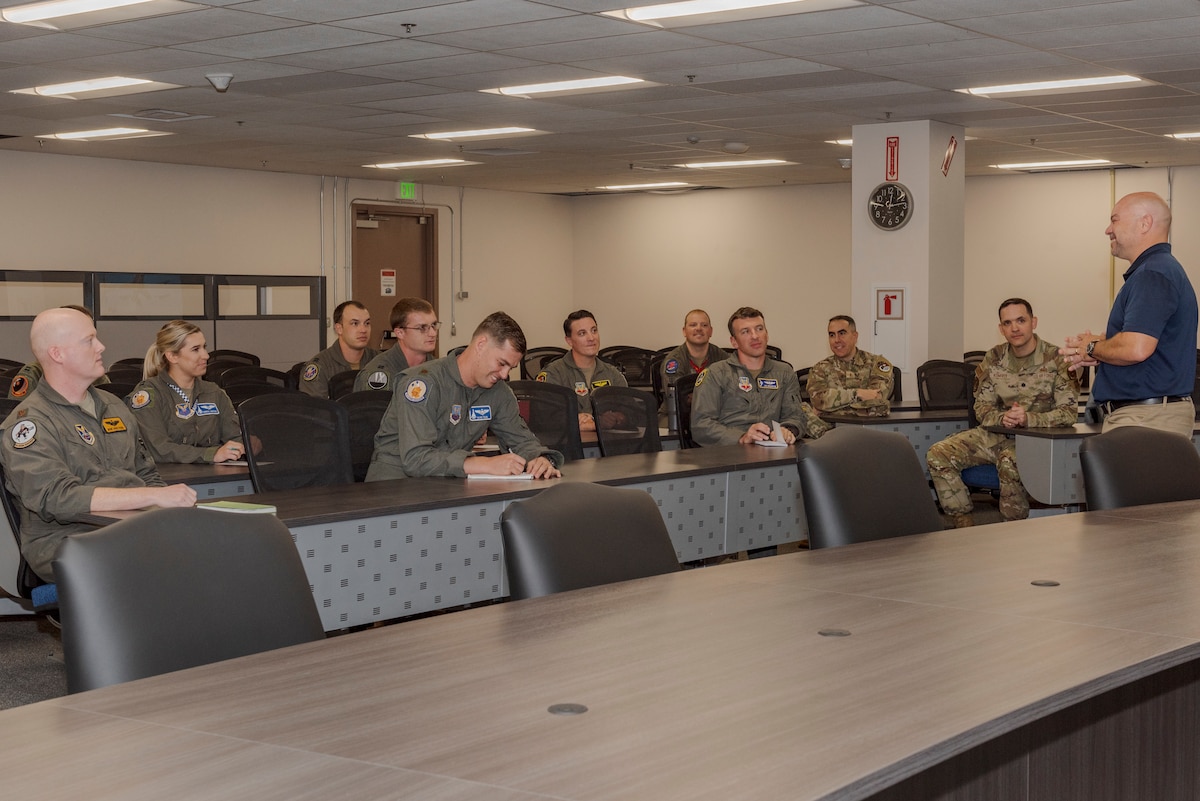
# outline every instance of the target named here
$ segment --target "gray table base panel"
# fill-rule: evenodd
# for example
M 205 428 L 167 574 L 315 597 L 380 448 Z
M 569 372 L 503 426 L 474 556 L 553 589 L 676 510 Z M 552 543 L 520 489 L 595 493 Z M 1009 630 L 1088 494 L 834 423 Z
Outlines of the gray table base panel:
M 254 490 L 250 478 L 246 478 L 207 483 L 197 483 L 189 485 L 196 491 L 198 501 L 226 498 L 254 494 Z

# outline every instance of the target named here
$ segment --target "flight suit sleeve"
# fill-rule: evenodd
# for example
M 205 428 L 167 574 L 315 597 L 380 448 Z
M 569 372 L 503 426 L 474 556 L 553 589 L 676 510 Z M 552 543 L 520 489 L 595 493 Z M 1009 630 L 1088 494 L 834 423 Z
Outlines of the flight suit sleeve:
M 450 476 L 465 477 L 464 463 L 470 451 L 439 447 L 441 439 L 437 426 L 437 418 L 443 405 L 441 401 L 442 389 L 426 374 L 404 376 L 405 385 L 396 389 L 397 397 L 392 405 L 397 426 L 397 445 L 403 471 L 409 476 Z
M 736 444 L 745 431 L 740 429 L 725 425 L 720 422 L 722 397 L 721 376 L 707 367 L 698 377 L 692 400 L 692 437 L 701 446 L 710 446 Z
M 301 371 L 298 386 L 299 390 L 311 396 L 323 398 L 329 398 L 328 383 L 330 369 L 317 358 L 306 363 Z
M 157 388 L 144 382 L 126 400 L 142 434 L 142 438 L 153 460 L 158 462 L 184 464 L 211 463 L 216 453 L 217 447 L 201 447 L 173 442 L 170 437 L 168 415 L 174 413 L 172 404 L 161 396 Z
M 3 441 L 0 445 L 7 483 L 22 505 L 45 521 L 63 523 L 74 522 L 81 516 L 90 512 L 94 487 L 87 485 L 67 467 L 66 450 L 47 420 L 36 414 L 16 421 L 3 431 Z M 35 434 L 29 435 L 22 433 L 22 425 L 33 425 Z

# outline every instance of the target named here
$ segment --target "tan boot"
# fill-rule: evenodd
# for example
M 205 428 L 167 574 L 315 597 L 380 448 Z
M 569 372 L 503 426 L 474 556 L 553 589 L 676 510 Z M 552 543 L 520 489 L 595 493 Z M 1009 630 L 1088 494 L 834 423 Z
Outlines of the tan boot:
M 956 529 L 960 528 L 971 527 L 974 525 L 973 515 L 969 514 L 949 514 L 947 516 L 951 523 L 951 527 Z

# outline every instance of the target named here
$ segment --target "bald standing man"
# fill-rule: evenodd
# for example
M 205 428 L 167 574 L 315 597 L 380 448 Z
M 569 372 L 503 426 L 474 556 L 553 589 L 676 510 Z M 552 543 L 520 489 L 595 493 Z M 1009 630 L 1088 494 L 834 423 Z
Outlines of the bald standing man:
M 1111 311 L 1104 336 L 1096 336 L 1088 330 L 1067 339 L 1062 352 L 1074 371 L 1090 365 L 1097 369 L 1091 395 L 1104 417 L 1103 431 L 1122 426 L 1143 426 L 1173 432 L 1191 439 L 1196 414 L 1191 396 L 1195 386 L 1198 308 L 1195 292 L 1179 261 L 1172 254 L 1169 240 L 1172 218 L 1170 207 L 1158 194 L 1140 191 L 1121 198 L 1113 208 L 1107 232 L 1112 256 L 1131 262 Z
M 166 486 L 141 438 L 135 416 L 117 396 L 91 386 L 106 371 L 101 357 L 105 349 L 89 316 L 73 309 L 60 308 L 44 311 L 35 318 L 31 328 L 31 348 L 45 375 L 36 388 L 0 425 L 0 459 L 4 467 L 6 484 L 20 502 L 22 552 L 34 571 L 46 581 L 54 581 L 51 565 L 63 540 L 70 535 L 95 529 L 79 519 L 88 513 L 138 509 L 150 506 L 171 507 L 195 505 L 196 493 L 184 484 Z

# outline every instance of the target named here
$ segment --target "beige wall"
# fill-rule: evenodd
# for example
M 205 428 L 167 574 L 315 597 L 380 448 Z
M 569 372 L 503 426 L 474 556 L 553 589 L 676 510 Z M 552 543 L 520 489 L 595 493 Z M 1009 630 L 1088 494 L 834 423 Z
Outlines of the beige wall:
M 457 336 L 444 329 L 444 347 L 461 344 L 482 315 L 503 308 L 523 323 L 531 345 L 561 344 L 561 320 L 569 310 L 587 306 L 599 316 L 604 343 L 659 347 L 679 340 L 683 313 L 696 305 L 710 310 L 724 346 L 723 321 L 740 304 L 756 305 L 767 314 L 773 341 L 798 368 L 826 354 L 824 328 L 829 315 L 850 309 L 850 185 L 842 184 L 658 195 L 563 197 L 424 186 L 422 202 L 439 209 L 440 308 L 444 320 L 458 322 Z M 0 194 L 0 269 L 256 273 L 330 276 L 330 305 L 346 297 L 341 268 L 346 264 L 344 204 L 350 199 L 393 200 L 394 181 L 339 181 L 335 211 L 332 178 L 324 180 L 313 177 L 32 154 L 0 152 L 6 191 Z M 1007 295 L 1022 294 L 1033 302 L 1043 336 L 1056 341 L 1085 327 L 1102 330 L 1110 303 L 1110 266 L 1104 230 L 1113 196 L 1149 188 L 1173 199 L 1176 222 L 1174 247 L 1195 283 L 1200 283 L 1200 231 L 1184 222 L 1200 214 L 1200 168 L 1133 170 L 966 179 L 964 344 L 971 349 L 996 343 L 995 304 Z M 463 288 L 470 294 L 464 301 L 452 296 Z

